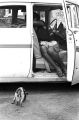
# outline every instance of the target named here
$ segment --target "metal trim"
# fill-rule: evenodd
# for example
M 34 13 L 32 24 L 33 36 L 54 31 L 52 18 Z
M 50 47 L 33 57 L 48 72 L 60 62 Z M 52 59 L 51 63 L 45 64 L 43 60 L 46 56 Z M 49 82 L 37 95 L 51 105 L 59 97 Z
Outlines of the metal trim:
M 0 44 L 0 48 L 32 48 L 32 44 Z
M 77 45 L 76 48 L 76 52 L 79 52 L 79 47 Z

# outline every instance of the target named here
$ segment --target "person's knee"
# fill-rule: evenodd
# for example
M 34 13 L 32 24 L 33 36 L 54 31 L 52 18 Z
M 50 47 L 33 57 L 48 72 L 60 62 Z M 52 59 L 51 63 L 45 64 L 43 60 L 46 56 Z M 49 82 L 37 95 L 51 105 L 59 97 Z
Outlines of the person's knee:
M 42 46 L 40 47 L 41 51 L 41 54 L 44 56 L 48 55 L 47 54 L 47 50 L 46 46 Z
M 54 47 L 49 47 L 47 51 L 47 53 L 53 56 L 56 56 L 57 54 L 57 52 L 52 48 Z

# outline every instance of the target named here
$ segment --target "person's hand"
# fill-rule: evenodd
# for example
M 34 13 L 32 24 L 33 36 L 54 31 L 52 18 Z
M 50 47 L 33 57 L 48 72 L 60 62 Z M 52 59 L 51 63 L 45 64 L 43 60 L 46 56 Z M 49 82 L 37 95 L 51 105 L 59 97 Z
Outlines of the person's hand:
M 44 46 L 48 47 L 48 42 L 44 41 L 42 41 L 41 40 L 40 45 L 44 45 Z

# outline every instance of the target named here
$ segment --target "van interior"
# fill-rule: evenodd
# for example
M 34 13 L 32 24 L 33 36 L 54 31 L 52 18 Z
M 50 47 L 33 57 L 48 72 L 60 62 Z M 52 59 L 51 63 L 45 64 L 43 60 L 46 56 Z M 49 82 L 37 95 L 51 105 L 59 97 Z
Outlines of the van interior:
M 63 62 L 66 68 L 67 71 L 67 50 L 66 33 L 65 21 L 62 5 L 60 4 L 52 4 L 54 5 L 48 4 L 35 4 L 33 7 L 33 27 L 35 34 L 36 38 L 34 37 L 33 38 L 33 43 L 35 40 L 35 39 L 38 41 L 36 42 L 35 43 L 40 44 L 36 47 L 35 51 L 33 48 L 33 68 L 33 72 L 36 77 L 44 76 L 44 77 L 48 76 L 46 77 L 59 77 L 54 66 L 51 65 L 42 54 L 42 52 L 40 48 L 41 48 L 41 42 L 45 43 L 48 42 L 50 43 L 50 41 L 56 41 L 59 46 L 60 51 L 59 52 L 59 56 L 60 58 Z M 35 21 L 35 14 L 38 14 L 37 19 L 37 21 L 39 20 L 38 19 L 44 23 L 44 29 L 45 27 L 46 32 L 41 30 L 39 30 L 41 26 L 38 22 L 37 23 Z M 36 54 L 38 55 L 34 55 L 34 54 Z M 67 75 L 63 76 L 66 77 L 66 76 Z M 38 32 L 39 31 L 41 32 Z M 57 33 L 59 34 L 56 34 Z

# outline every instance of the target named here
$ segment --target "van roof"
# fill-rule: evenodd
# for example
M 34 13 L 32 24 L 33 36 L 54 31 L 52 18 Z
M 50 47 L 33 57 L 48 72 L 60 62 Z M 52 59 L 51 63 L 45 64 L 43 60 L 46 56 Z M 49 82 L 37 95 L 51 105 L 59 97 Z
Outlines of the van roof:
M 0 0 L 0 2 L 4 3 L 2 2 L 6 3 L 11 2 L 30 2 L 28 3 L 32 2 L 30 3 L 37 2 L 42 3 L 62 3 L 64 1 L 69 1 L 75 3 L 73 4 L 78 4 L 79 6 L 79 4 L 78 0 L 50 0 L 51 1 L 49 2 L 49 0 L 4 0 Z
M 50 0 L 51 1 L 49 2 L 49 0 L 4 0 L 0 0 L 0 2 L 38 2 L 47 3 L 60 3 L 64 0 Z

